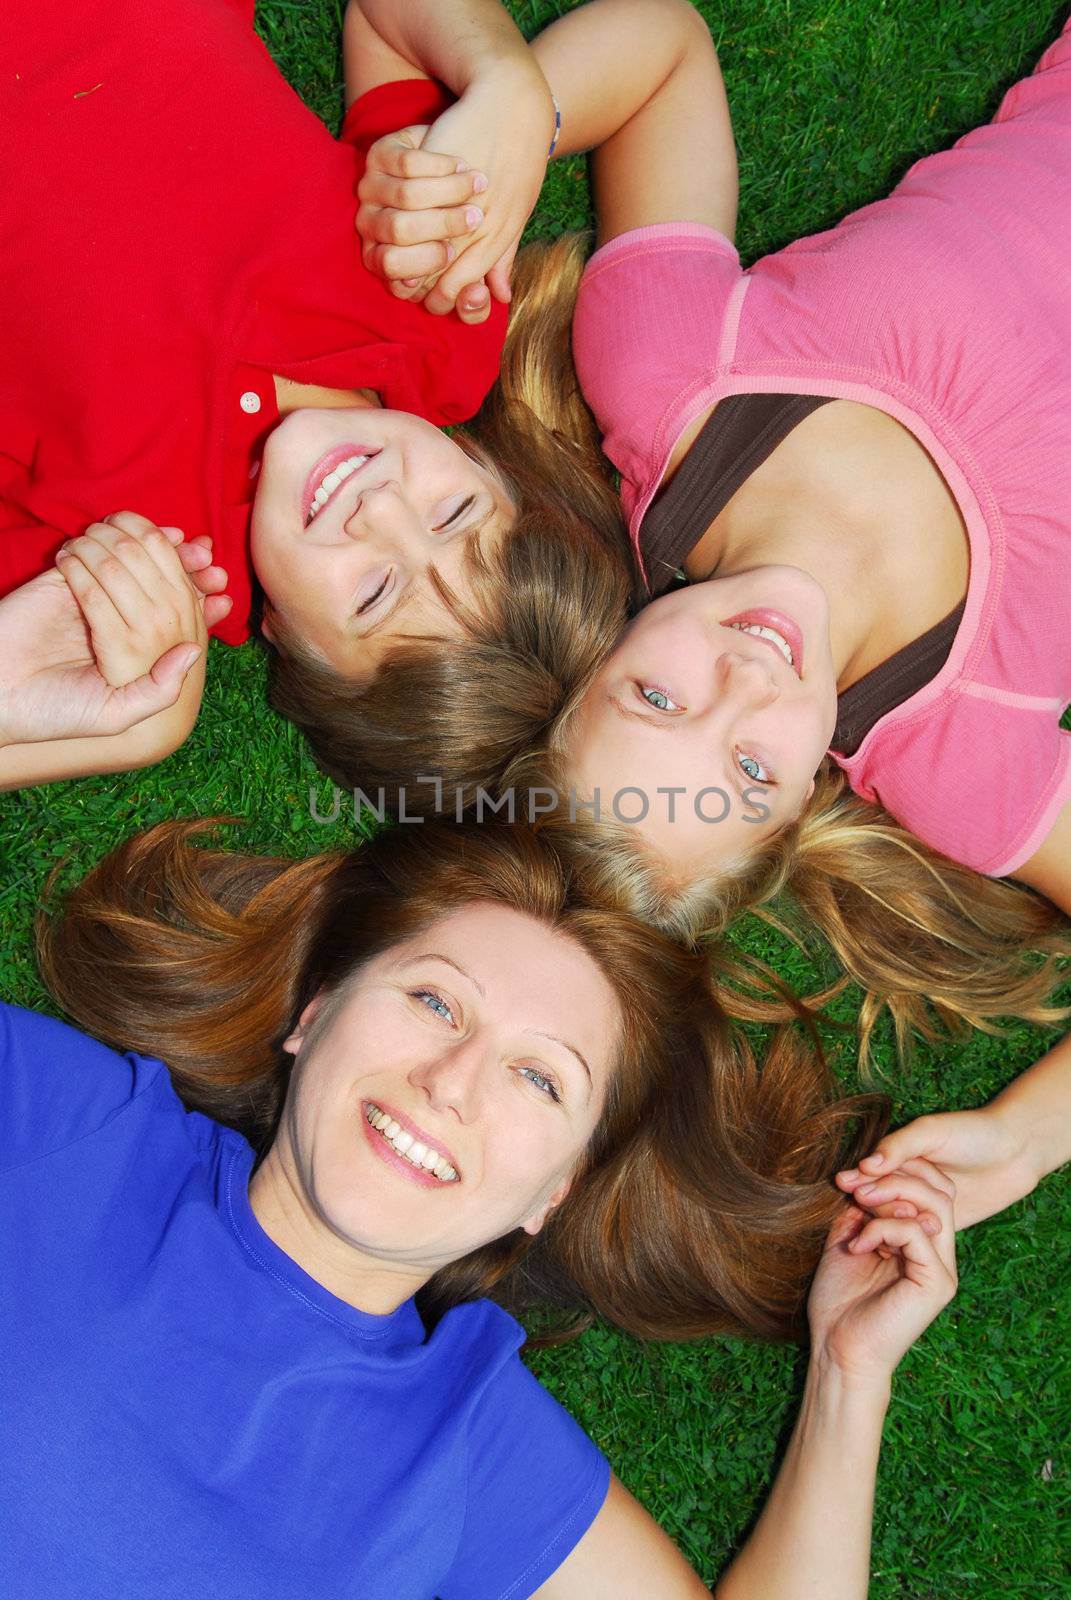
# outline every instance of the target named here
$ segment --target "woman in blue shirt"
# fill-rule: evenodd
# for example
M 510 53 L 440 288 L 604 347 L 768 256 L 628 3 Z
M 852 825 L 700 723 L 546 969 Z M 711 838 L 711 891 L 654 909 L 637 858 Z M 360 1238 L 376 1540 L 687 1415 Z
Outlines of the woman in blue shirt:
M 701 1596 L 704 1584 L 612 1474 L 601 1454 L 519 1363 L 520 1326 L 481 1295 L 526 1257 L 531 1280 L 570 1278 L 597 1305 L 609 1280 L 627 1282 L 639 1328 L 660 1293 L 683 1334 L 695 1309 L 673 1282 L 690 1270 L 711 1326 L 739 1326 L 762 1301 L 749 1276 L 779 1193 L 788 1235 L 828 1191 L 790 1169 L 737 1178 L 735 1210 L 686 1242 L 670 1220 L 683 1201 L 670 1182 L 689 1110 L 702 1109 L 703 965 L 645 929 L 586 902 L 548 846 L 519 828 L 402 828 L 353 854 L 290 864 L 192 848 L 190 825 L 170 824 L 129 842 L 92 872 L 42 939 L 42 969 L 60 1003 L 98 1035 L 168 1056 L 116 1052 L 53 1020 L 6 1007 L 0 1015 L 0 1328 L 6 1480 L 0 1503 L 0 1546 L 26 1600 L 167 1600 L 218 1591 L 241 1600 L 540 1597 Z M 718 1594 L 864 1596 L 875 1463 L 892 1367 L 955 1288 L 949 1184 L 932 1168 L 902 1183 L 902 1216 L 839 1215 L 811 1296 L 812 1360 L 801 1420 L 767 1510 Z M 659 1276 L 629 1235 L 665 1227 Z M 733 1266 L 745 1237 L 753 1258 Z

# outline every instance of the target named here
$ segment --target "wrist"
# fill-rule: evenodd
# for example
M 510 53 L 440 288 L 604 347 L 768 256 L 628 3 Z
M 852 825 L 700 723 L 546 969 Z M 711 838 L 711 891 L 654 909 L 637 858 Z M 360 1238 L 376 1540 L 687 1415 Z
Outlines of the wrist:
M 804 1393 L 810 1396 L 811 1403 L 832 1414 L 849 1413 L 883 1419 L 891 1398 L 892 1371 L 883 1365 L 872 1365 L 862 1362 L 848 1362 L 835 1354 L 824 1344 L 812 1346 Z
M 1059 1132 L 1062 1120 L 1052 1106 L 1034 1105 L 1032 1096 L 1022 1088 L 1022 1080 L 1017 1080 L 981 1111 L 997 1130 L 1005 1153 L 1005 1165 L 1021 1171 L 1023 1193 L 1029 1193 L 1041 1179 L 1068 1158 L 1053 1146 L 1059 1144 Z

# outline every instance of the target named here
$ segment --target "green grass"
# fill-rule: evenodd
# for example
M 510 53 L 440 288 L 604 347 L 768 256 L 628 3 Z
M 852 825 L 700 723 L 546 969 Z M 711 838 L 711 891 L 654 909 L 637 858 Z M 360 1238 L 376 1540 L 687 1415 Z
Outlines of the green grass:
M 1071 1210 L 1067 1177 L 1053 1177 L 1031 1198 L 961 1238 L 962 1286 L 958 1299 L 910 1354 L 897 1378 L 880 1473 L 873 1562 L 875 1600 L 1050 1600 L 1071 1595 L 1067 1537 L 1071 1382 L 1068 1252 L 1062 1231 Z M 1011 0 L 749 0 L 749 4 L 702 5 L 721 52 L 741 153 L 741 248 L 749 260 L 882 194 L 916 157 L 945 144 L 991 114 L 1002 91 L 1029 67 L 1060 25 L 1061 5 Z M 569 1348 L 533 1357 L 533 1367 L 600 1443 L 626 1481 L 709 1577 L 724 1564 L 762 1503 L 795 1406 L 803 1364 L 796 1352 L 727 1344 L 646 1348 L 598 1327 Z M 309 785 L 330 799 L 298 737 L 264 705 L 264 664 L 254 645 L 232 650 L 213 645 L 204 713 L 188 745 L 156 770 L 26 791 L 0 799 L 0 994 L 28 1005 L 49 1006 L 33 972 L 28 932 L 43 878 L 60 857 L 80 871 L 129 831 L 173 815 L 223 813 L 244 818 L 243 844 L 299 855 L 359 837 L 351 819 L 321 828 L 308 815 Z M 921 1048 L 909 1070 L 897 1067 L 885 1040 L 878 1059 L 901 1121 L 928 1110 L 980 1104 L 1044 1050 L 1051 1038 L 1015 1025 L 1001 1041 L 976 1037 L 944 1048 Z M 337 51 L 342 0 L 263 0 L 259 26 L 284 71 L 318 114 L 337 129 L 342 104 Z M 530 230 L 546 236 L 587 223 L 590 208 L 582 163 L 569 161 L 553 170 Z M 515 0 L 514 13 L 528 32 L 565 7 Z M 775 946 L 784 973 L 803 986 L 810 971 L 796 950 Z

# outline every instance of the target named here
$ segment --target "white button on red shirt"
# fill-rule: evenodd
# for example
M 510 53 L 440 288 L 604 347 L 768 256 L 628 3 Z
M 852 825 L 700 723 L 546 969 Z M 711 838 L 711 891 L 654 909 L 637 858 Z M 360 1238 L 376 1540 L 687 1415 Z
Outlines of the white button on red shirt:
M 251 414 L 255 414 L 260 411 L 262 402 L 258 394 L 252 391 L 245 391 L 240 398 L 240 405 L 244 412 Z

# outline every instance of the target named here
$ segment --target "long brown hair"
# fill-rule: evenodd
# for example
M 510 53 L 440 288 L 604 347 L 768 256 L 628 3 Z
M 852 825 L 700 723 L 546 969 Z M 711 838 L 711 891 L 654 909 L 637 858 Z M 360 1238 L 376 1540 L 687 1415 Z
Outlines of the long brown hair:
M 678 1338 L 729 1330 L 778 1339 L 799 1333 L 807 1284 L 838 1198 L 828 1179 L 839 1161 L 876 1137 L 884 1110 L 878 1100 L 837 1101 L 820 1055 L 783 1032 L 761 1072 L 742 1036 L 713 1005 L 705 961 L 626 915 L 609 911 L 579 891 L 550 842 L 523 828 L 432 825 L 394 830 L 358 850 L 293 862 L 194 846 L 206 824 L 175 822 L 134 837 L 107 856 L 39 927 L 39 960 L 46 983 L 74 1019 L 111 1044 L 163 1056 L 184 1102 L 240 1129 L 261 1152 L 273 1138 L 291 1066 L 281 1043 L 313 993 L 336 990 L 364 962 L 463 904 L 489 901 L 521 911 L 582 945 L 611 982 L 622 1016 L 620 1054 L 606 1108 L 569 1195 L 534 1243 L 524 1233 L 494 1242 L 440 1271 L 422 1292 L 422 1309 L 433 1317 L 460 1300 L 493 1291 L 511 1304 L 544 1296 L 605 1315 L 641 1337 Z
M 593 420 L 578 390 L 570 354 L 570 321 L 583 264 L 583 242 L 571 235 L 553 245 L 526 246 L 515 264 L 510 324 L 500 378 L 477 419 L 456 441 L 496 474 L 517 512 L 513 523 L 495 547 L 469 552 L 472 604 L 462 609 L 440 582 L 439 596 L 462 624 L 462 637 L 407 640 L 388 652 L 371 680 L 351 681 L 318 659 L 274 613 L 269 695 L 276 710 L 302 728 L 322 769 L 345 787 L 362 788 L 372 801 L 398 813 L 402 795 L 409 814 L 430 814 L 446 790 L 445 810 L 470 803 L 479 788 L 491 791 L 512 756 L 544 737 L 557 715 L 585 686 L 622 627 L 634 594 L 635 575 L 616 495 L 598 449 Z

